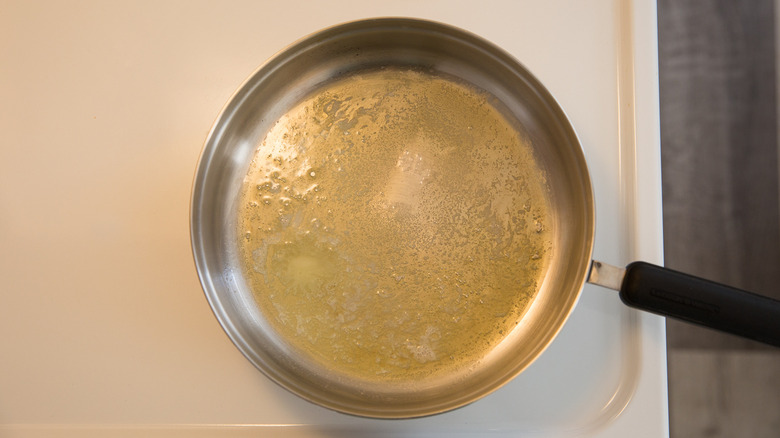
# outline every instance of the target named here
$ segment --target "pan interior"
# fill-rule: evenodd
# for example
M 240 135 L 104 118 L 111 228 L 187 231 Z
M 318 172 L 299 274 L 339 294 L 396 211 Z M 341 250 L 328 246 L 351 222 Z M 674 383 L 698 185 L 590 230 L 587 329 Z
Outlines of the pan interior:
M 242 353 L 271 379 L 298 395 L 326 407 L 355 415 L 391 418 L 424 416 L 460 407 L 494 391 L 528 366 L 555 337 L 577 301 L 590 259 L 593 237 L 593 197 L 584 158 L 576 135 L 556 102 L 538 81 L 510 56 L 486 41 L 446 25 L 411 19 L 374 19 L 345 24 L 316 33 L 282 51 L 254 73 L 228 103 L 215 124 L 203 150 L 193 188 L 191 227 L 193 250 L 203 289 L 219 322 Z
M 528 141 L 486 94 L 450 77 L 408 69 L 390 68 L 352 74 L 329 83 L 287 112 L 272 127 L 256 151 L 241 190 L 236 231 L 243 274 L 265 319 L 297 355 L 346 378 L 386 383 L 431 379 L 471 369 L 512 331 L 541 286 L 548 265 L 551 243 L 548 189 Z

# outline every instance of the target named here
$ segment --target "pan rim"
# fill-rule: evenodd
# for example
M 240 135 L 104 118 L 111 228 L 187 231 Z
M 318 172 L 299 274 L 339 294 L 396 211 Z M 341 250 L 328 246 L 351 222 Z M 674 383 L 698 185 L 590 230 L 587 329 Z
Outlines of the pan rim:
M 309 401 L 336 411 L 364 417 L 379 418 L 411 418 L 437 414 L 467 405 L 494 391 L 519 374 L 537 358 L 557 336 L 579 300 L 592 255 L 595 230 L 595 201 L 589 174 L 579 137 L 565 112 L 552 95 L 521 63 L 497 46 L 476 35 L 453 26 L 430 20 L 391 17 L 357 20 L 331 26 L 303 37 L 279 51 L 256 69 L 233 93 L 218 115 L 208 134 L 199 158 L 193 182 L 190 203 L 190 233 L 193 255 L 200 282 L 213 313 L 229 338 L 250 362 L 273 381 L 288 390 Z M 510 377 L 502 377 L 502 383 L 494 385 L 478 394 L 470 394 L 457 401 L 437 406 L 431 406 L 424 410 L 404 411 L 399 409 L 389 412 L 385 410 L 354 409 L 354 406 L 337 406 L 313 396 L 300 388 L 290 388 L 288 383 L 281 382 L 279 377 L 270 375 L 268 370 L 256 362 L 257 358 L 250 356 L 251 345 L 237 331 L 219 298 L 212 278 L 204 273 L 208 271 L 206 249 L 203 245 L 201 214 L 205 177 L 222 132 L 231 115 L 248 96 L 260 76 L 270 74 L 292 54 L 300 52 L 311 41 L 318 38 L 337 35 L 343 31 L 352 31 L 379 25 L 396 28 L 408 28 L 421 25 L 427 29 L 434 28 L 490 50 L 490 54 L 497 57 L 503 62 L 523 71 L 525 79 L 533 82 L 534 90 L 539 93 L 557 114 L 560 122 L 578 147 L 572 152 L 577 156 L 573 159 L 580 161 L 587 181 L 583 188 L 587 198 L 584 202 L 590 206 L 587 220 L 590 224 L 587 231 L 586 241 L 578 274 L 579 287 L 571 305 L 567 306 L 564 314 L 558 316 L 562 321 L 546 342 L 540 344 L 538 353 L 524 365 L 513 370 Z

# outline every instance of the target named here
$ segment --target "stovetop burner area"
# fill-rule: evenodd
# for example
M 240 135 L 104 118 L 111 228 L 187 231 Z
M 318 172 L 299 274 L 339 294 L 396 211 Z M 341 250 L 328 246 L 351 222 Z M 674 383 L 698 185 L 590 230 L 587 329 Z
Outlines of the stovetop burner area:
M 12 110 L 0 121 L 7 139 L 0 151 L 0 197 L 5 205 L 0 234 L 6 249 L 0 256 L 6 286 L 0 293 L 0 351 L 0 433 L 15 436 L 120 435 L 130 430 L 164 437 L 182 433 L 255 435 L 260 431 L 284 436 L 363 435 L 367 430 L 377 434 L 421 436 L 458 432 L 466 436 L 526 436 L 662 437 L 668 435 L 664 319 L 628 309 L 612 291 L 586 285 L 568 322 L 545 353 L 514 380 L 488 397 L 453 412 L 415 420 L 381 421 L 348 416 L 323 409 L 284 391 L 251 365 L 225 335 L 205 299 L 193 264 L 188 223 L 193 172 L 209 128 L 223 105 L 246 77 L 274 53 L 305 35 L 345 21 L 377 16 L 410 16 L 443 22 L 470 31 L 500 46 L 524 64 L 554 95 L 578 132 L 593 179 L 597 220 L 594 258 L 618 265 L 634 260 L 662 263 L 661 206 L 655 2 L 601 0 L 584 3 L 553 1 L 465 3 L 356 3 L 338 0 L 327 4 L 234 2 L 230 4 L 122 3 L 80 5 L 54 3 L 43 9 L 21 2 L 9 5 L 0 22 L 7 35 L 0 95 Z

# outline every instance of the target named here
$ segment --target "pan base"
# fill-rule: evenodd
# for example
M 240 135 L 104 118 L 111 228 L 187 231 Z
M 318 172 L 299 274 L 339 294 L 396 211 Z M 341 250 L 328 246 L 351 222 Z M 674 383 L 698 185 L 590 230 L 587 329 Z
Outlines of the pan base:
M 265 318 L 289 347 L 331 371 L 366 380 L 406 381 L 431 377 L 476 364 L 514 329 L 539 289 L 548 266 L 551 241 L 549 205 L 546 183 L 526 137 L 489 95 L 449 78 L 423 71 L 380 69 L 339 78 L 295 106 L 277 121 L 258 148 L 242 187 L 237 230 L 243 273 Z

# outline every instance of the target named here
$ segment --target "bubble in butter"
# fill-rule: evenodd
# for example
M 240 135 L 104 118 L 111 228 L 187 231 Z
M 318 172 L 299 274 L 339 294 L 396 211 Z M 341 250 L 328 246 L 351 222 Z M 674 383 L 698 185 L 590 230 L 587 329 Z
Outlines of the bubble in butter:
M 493 97 L 447 77 L 419 71 L 384 69 L 338 79 L 299 103 L 277 121 L 259 146 L 241 188 L 237 235 L 243 272 L 262 313 L 290 347 L 329 368 L 361 379 L 395 381 L 429 377 L 474 364 L 513 330 L 537 292 L 547 268 L 550 245 L 549 203 L 543 175 L 521 130 L 507 119 Z

